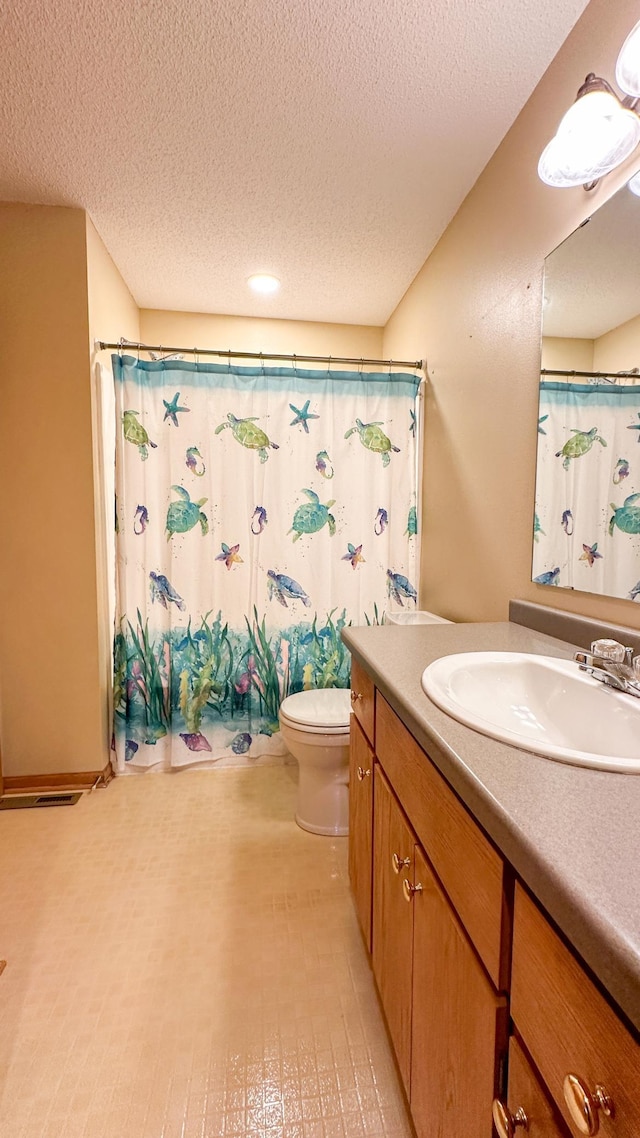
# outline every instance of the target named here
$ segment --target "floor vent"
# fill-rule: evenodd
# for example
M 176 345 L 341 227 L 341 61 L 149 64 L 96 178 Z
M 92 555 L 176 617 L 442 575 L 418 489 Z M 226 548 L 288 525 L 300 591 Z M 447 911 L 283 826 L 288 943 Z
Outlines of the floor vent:
M 50 794 L 12 795 L 0 799 L 0 810 L 23 809 L 35 807 L 46 807 L 72 805 L 76 803 L 81 796 L 81 792 L 73 793 L 54 793 Z

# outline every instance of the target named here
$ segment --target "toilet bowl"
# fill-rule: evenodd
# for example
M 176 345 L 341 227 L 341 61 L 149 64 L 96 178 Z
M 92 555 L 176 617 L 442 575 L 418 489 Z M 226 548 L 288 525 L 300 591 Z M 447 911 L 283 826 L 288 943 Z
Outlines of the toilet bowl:
M 282 736 L 291 754 L 297 759 L 299 766 L 298 796 L 295 819 L 300 827 L 312 833 L 322 835 L 346 835 L 348 830 L 349 730 L 350 706 L 350 690 L 331 688 L 299 692 L 286 698 L 281 705 L 279 715 Z

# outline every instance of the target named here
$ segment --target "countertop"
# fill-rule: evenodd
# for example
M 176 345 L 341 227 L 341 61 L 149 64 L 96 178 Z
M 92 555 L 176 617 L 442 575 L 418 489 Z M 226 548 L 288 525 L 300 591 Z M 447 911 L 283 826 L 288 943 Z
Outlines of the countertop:
M 454 720 L 434 705 L 421 689 L 421 676 L 425 666 L 443 655 L 472 651 L 514 651 L 571 658 L 575 646 L 514 623 L 355 627 L 343 630 L 343 639 L 358 662 L 371 674 L 376 686 L 582 958 L 636 1030 L 640 1032 L 640 776 L 584 769 L 533 755 L 480 734 Z

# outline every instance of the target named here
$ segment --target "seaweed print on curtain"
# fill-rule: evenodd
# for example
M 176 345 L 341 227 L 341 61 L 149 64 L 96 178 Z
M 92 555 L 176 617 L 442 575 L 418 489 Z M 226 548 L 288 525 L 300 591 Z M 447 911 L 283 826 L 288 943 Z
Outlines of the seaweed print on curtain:
M 293 691 L 349 684 L 350 659 L 339 634 L 346 623 L 379 623 L 385 607 L 414 607 L 416 551 L 415 412 L 418 377 L 202 365 L 177 361 L 149 362 L 113 356 L 118 422 L 116 457 L 117 586 L 114 689 L 116 770 L 209 763 L 234 765 L 285 753 L 277 725 L 280 701 Z
M 535 583 L 582 590 L 636 600 L 640 591 L 640 386 L 590 385 L 545 381 L 540 384 L 538 452 L 532 577 Z

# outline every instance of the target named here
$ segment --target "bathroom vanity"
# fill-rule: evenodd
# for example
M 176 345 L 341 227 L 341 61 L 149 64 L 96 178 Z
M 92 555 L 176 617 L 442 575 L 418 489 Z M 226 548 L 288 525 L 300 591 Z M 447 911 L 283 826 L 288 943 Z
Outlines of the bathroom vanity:
M 640 1133 L 640 776 L 580 769 L 521 751 L 474 732 L 440 711 L 424 694 L 419 681 L 425 665 L 446 654 L 470 651 L 519 651 L 569 658 L 575 646 L 515 623 L 349 629 L 342 634 L 353 655 L 349 866 L 355 905 L 418 1138 L 490 1138 L 494 1119 L 499 1135 L 527 1134 L 537 1138 L 599 1133 L 611 1138 L 637 1138 Z

